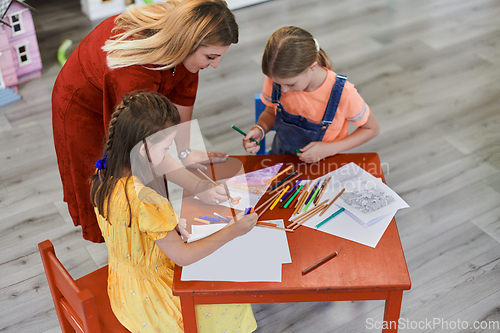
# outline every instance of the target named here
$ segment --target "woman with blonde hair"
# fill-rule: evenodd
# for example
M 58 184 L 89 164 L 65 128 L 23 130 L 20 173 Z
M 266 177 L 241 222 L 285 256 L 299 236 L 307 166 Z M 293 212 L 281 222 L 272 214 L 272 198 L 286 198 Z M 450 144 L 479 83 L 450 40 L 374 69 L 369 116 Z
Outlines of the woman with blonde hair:
M 122 14 L 106 19 L 85 37 L 69 58 L 57 77 L 52 94 L 53 132 L 59 170 L 63 185 L 64 197 L 74 224 L 82 226 L 84 238 L 94 242 L 104 242 L 91 204 L 89 178 L 95 171 L 94 162 L 98 159 L 112 113 L 124 94 L 137 90 L 158 92 L 167 97 L 180 112 L 181 122 L 191 121 L 198 83 L 198 71 L 211 66 L 217 68 L 221 57 L 228 49 L 230 45 L 238 42 L 238 27 L 233 14 L 223 0 L 171 0 L 161 3 L 137 7 L 131 6 Z M 207 161 L 207 155 L 201 151 L 189 149 L 189 131 L 177 134 L 176 143 L 179 156 L 184 165 L 205 169 L 202 163 Z M 209 153 L 208 157 L 214 162 L 224 161 L 227 157 L 224 153 Z

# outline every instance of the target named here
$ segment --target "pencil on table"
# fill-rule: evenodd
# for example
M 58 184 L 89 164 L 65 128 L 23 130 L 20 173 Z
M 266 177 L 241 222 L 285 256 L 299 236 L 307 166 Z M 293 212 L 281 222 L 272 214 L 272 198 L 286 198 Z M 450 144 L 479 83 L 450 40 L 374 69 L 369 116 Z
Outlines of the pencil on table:
M 297 190 L 290 198 L 285 204 L 283 207 L 283 208 L 287 208 L 289 205 L 294 199 L 300 191 L 304 185 L 301 185 Z
M 258 219 L 259 218 L 267 211 L 272 204 L 273 206 L 274 201 L 270 201 L 258 215 Z M 274 199 L 276 199 L 279 195 L 280 194 L 276 194 L 273 198 Z
M 321 197 L 326 190 L 329 182 L 331 178 L 332 177 L 329 177 L 326 182 L 322 187 L 322 189 L 316 198 L 316 203 L 320 201 Z
M 330 207 L 342 194 L 345 190 L 345 188 L 343 188 L 337 195 L 325 208 L 320 214 L 320 216 L 327 211 Z
M 302 208 L 304 205 L 306 201 L 309 196 L 309 190 L 306 190 L 301 199 L 301 201 L 297 208 L 296 209 L 296 213 L 299 213 L 302 209 Z
M 323 264 L 334 258 L 339 254 L 335 251 L 335 252 L 324 258 L 319 261 L 311 266 L 302 271 L 302 275 L 305 275 L 313 270 L 317 268 Z
M 279 196 L 279 193 L 276 193 L 276 194 L 270 197 L 269 199 L 259 206 L 255 208 L 255 212 L 259 210 L 267 204 L 275 199 Z
M 293 230 L 280 227 L 275 226 L 271 226 L 260 224 L 262 222 L 257 222 L 256 226 L 259 227 L 274 229 L 290 232 L 293 232 Z
M 295 212 L 296 205 L 302 193 L 302 189 L 307 186 L 302 184 L 297 193 L 297 194 L 294 199 L 290 201 L 289 207 L 293 207 Z
M 295 208 L 297 208 L 301 201 L 302 201 L 306 191 L 308 191 L 309 185 L 310 187 L 311 182 L 309 182 L 304 186 L 303 191 L 300 195 L 300 197 L 299 197 L 297 202 L 295 206 Z
M 267 180 L 265 184 L 266 184 L 266 185 L 270 183 L 275 179 L 277 178 L 284 173 L 293 167 L 293 165 L 289 165 L 289 166 L 274 176 L 268 180 Z
M 291 186 L 287 186 L 281 193 L 276 200 L 271 206 L 271 207 L 268 209 L 273 210 L 275 206 L 276 206 L 279 201 L 290 187 Z
M 291 194 L 300 183 L 302 180 L 303 179 L 299 179 L 299 180 L 295 182 L 295 183 L 290 190 L 288 190 L 285 194 L 280 200 L 281 202 L 285 201 L 287 197 Z
M 194 222 L 195 221 L 205 224 L 210 224 L 210 221 L 199 218 L 194 218 Z
M 304 209 L 304 211 L 307 211 L 312 202 L 314 202 L 315 198 L 317 195 L 320 189 L 320 187 L 317 187 L 312 196 L 309 200 Z
M 295 170 L 280 181 L 274 185 L 270 188 L 270 191 L 274 190 L 274 189 L 282 184 L 290 178 L 294 176 L 294 175 L 299 171 Z
M 302 173 L 297 173 L 297 174 L 284 183 L 268 193 L 272 194 L 278 192 L 285 186 L 290 184 L 295 180 L 301 176 L 302 176 Z
M 296 217 L 292 220 L 289 220 L 294 222 L 287 226 L 289 228 L 293 226 L 292 230 L 294 230 L 309 219 L 310 218 L 315 215 L 319 212 L 326 206 L 325 204 L 327 200 L 325 200 L 320 204 L 312 209 Z

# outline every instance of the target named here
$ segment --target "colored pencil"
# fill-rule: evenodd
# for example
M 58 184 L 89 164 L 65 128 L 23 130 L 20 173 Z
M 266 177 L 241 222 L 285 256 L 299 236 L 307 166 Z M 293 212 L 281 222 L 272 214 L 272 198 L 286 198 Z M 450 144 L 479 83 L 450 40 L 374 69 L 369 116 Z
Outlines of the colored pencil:
M 343 188 L 337 195 L 325 208 L 320 214 L 319 216 L 320 216 L 327 211 L 332 204 L 340 197 L 345 190 L 345 188 Z
M 279 192 L 287 185 L 293 184 L 291 183 L 302 175 L 302 173 L 298 172 L 300 173 L 298 173 L 287 181 L 279 186 L 273 190 L 268 193 L 272 194 L 278 192 Z
M 311 266 L 302 271 L 302 275 L 305 275 L 315 269 L 332 259 L 336 257 L 338 254 L 336 251 L 335 252 L 324 258 L 319 261 Z
M 287 191 L 287 192 L 280 200 L 281 202 L 285 201 L 288 196 L 295 190 L 302 180 L 303 179 L 299 179 L 299 181 L 298 179 L 289 191 Z
M 306 192 L 307 192 L 309 187 L 311 184 L 311 182 L 309 182 L 304 186 L 303 191 L 300 195 L 300 198 L 298 198 L 298 202 L 296 203 L 295 208 L 297 208 L 302 200 L 304 199 L 305 193 Z
M 274 202 L 272 201 L 268 203 L 267 206 L 263 207 L 265 208 L 258 214 L 259 219 L 260 218 Z M 275 194 L 277 195 L 273 198 L 277 198 L 279 195 L 280 194 Z
M 259 227 L 274 229 L 276 229 L 289 232 L 293 232 L 293 230 L 288 229 L 280 227 L 274 226 L 270 226 L 264 225 L 257 223 L 256 226 Z
M 326 190 L 329 182 L 331 179 L 331 177 L 329 177 L 326 182 L 322 188 L 322 189 L 318 195 L 316 199 L 316 203 L 320 201 L 321 197 Z
M 344 211 L 345 209 L 346 208 L 342 207 L 327 218 L 321 222 L 316 225 L 316 228 L 318 228 L 320 227 L 338 215 Z
M 287 208 L 289 204 L 290 204 L 300 191 L 303 187 L 305 185 L 301 185 L 297 190 L 286 203 L 284 206 L 284 208 Z
M 277 227 L 277 225 L 273 223 L 265 222 L 258 221 L 257 224 L 260 225 L 265 225 L 273 227 Z
M 280 181 L 274 185 L 270 188 L 270 191 L 274 190 L 274 189 L 282 184 L 290 178 L 294 176 L 294 175 L 299 171 L 295 170 Z
M 271 206 L 269 209 L 271 210 L 275 209 L 274 208 L 277 204 L 281 198 L 289 188 L 291 186 L 287 186 L 281 193 L 276 200 Z
M 289 166 L 274 176 L 268 180 L 267 180 L 265 184 L 266 184 L 266 185 L 270 183 L 275 179 L 277 178 L 284 173 L 293 167 L 293 165 L 289 165 Z
M 201 216 L 198 218 L 203 219 L 210 221 L 212 223 L 217 223 L 221 222 L 221 219 L 208 216 Z
M 279 193 L 276 193 L 276 194 L 272 196 L 262 204 L 254 209 L 256 210 L 254 211 L 258 211 L 259 210 L 266 205 L 271 201 L 272 201 L 278 197 L 279 195 Z
M 301 185 L 301 188 L 299 188 L 298 192 L 294 199 L 291 201 L 289 206 L 291 207 L 293 206 L 295 212 L 296 205 L 302 193 L 302 190 L 307 186 L 305 185 Z
M 198 218 L 194 218 L 194 222 L 195 221 L 205 224 L 210 224 L 210 221 L 204 219 Z
M 244 132 L 240 129 L 234 125 L 232 125 L 232 128 L 237 131 L 244 136 L 248 135 Z M 256 140 L 254 138 L 250 138 L 250 141 L 252 141 L 256 143 L 256 144 L 260 146 L 260 143 Z
M 302 197 L 301 196 L 301 201 L 297 208 L 296 209 L 296 213 L 294 214 L 299 214 L 302 209 L 303 206 L 309 196 L 309 190 L 306 190 Z
M 294 220 L 293 223 L 288 226 L 289 229 L 292 225 L 293 227 L 292 229 L 294 230 L 304 223 L 309 219 L 315 215 L 325 207 L 325 204 L 326 200 L 319 205 L 313 208 L 299 217 Z
M 311 190 L 308 197 L 305 202 L 305 205 L 307 205 L 312 197 L 317 188 L 320 181 L 319 179 L 315 184 L 315 185 Z
M 229 221 L 231 220 L 215 212 L 213 214 L 223 220 L 227 222 L 231 222 Z
M 304 211 L 307 211 L 312 202 L 314 202 L 315 196 L 316 198 L 318 191 L 319 193 L 320 188 L 318 187 L 317 187 L 309 201 L 306 205 L 304 209 Z

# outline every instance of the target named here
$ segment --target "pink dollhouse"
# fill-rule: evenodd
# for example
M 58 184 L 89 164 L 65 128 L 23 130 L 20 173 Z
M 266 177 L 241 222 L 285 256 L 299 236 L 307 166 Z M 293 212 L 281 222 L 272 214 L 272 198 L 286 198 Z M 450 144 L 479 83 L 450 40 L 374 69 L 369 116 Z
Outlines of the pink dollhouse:
M 30 11 L 31 7 L 20 0 L 0 0 L 0 106 L 7 104 L 20 98 L 17 94 L 17 86 L 18 84 L 40 76 L 42 65 L 34 25 Z

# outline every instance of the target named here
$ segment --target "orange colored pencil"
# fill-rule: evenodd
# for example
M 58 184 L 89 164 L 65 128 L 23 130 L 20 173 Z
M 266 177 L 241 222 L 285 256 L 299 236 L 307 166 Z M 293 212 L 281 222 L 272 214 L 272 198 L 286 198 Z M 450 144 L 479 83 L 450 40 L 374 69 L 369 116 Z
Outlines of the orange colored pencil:
M 277 178 L 284 173 L 293 167 L 293 165 L 289 165 L 289 166 L 271 178 L 265 182 L 266 185 L 273 181 L 273 180 Z

